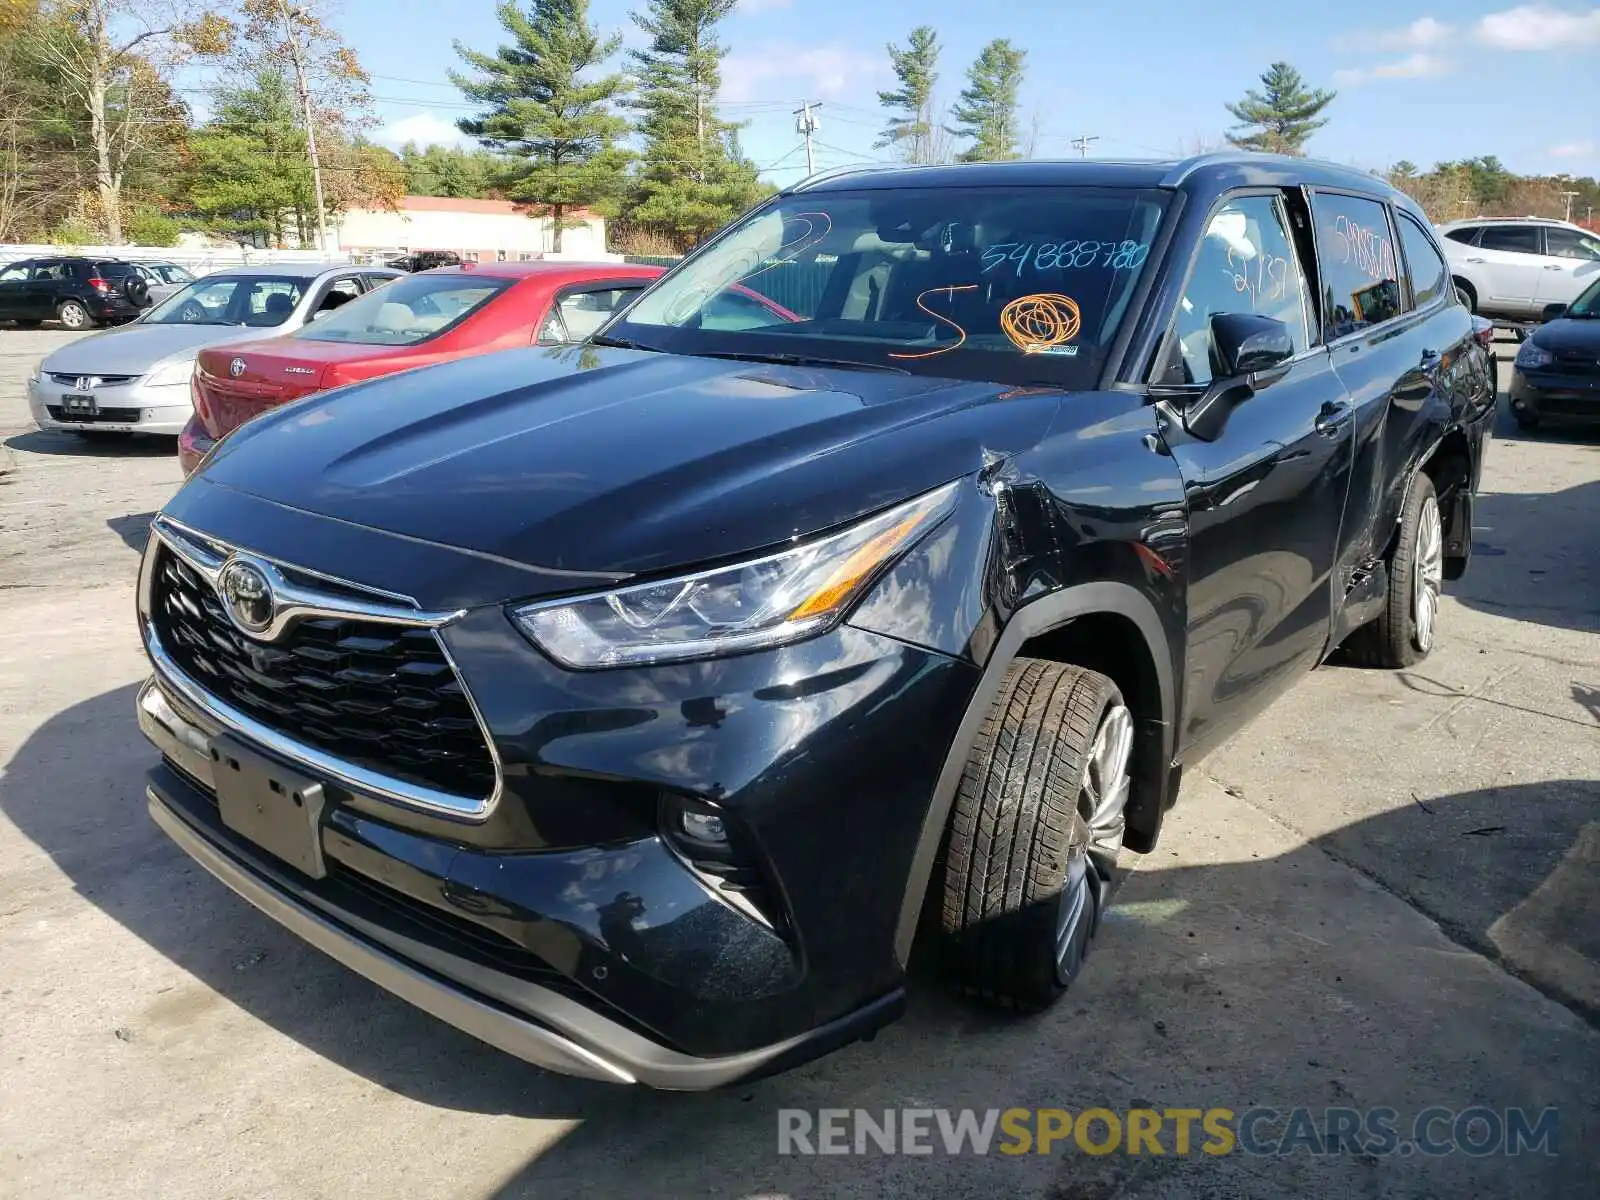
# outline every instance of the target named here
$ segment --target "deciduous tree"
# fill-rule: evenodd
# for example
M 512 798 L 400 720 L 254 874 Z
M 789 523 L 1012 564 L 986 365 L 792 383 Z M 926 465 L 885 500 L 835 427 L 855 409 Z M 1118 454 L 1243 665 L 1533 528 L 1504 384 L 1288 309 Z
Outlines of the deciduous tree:
M 551 217 L 555 251 L 560 252 L 569 212 L 578 207 L 611 213 L 622 192 L 628 155 L 619 145 L 628 124 L 612 107 L 628 88 L 622 73 L 595 74 L 620 48 L 620 35 L 605 37 L 588 19 L 588 0 L 533 0 L 526 12 L 508 0 L 496 9 L 502 28 L 513 38 L 493 55 L 472 51 L 458 42 L 455 48 L 474 74 L 452 74 L 453 81 L 483 111 L 458 123 L 461 130 L 514 160 L 505 178 L 509 197 Z

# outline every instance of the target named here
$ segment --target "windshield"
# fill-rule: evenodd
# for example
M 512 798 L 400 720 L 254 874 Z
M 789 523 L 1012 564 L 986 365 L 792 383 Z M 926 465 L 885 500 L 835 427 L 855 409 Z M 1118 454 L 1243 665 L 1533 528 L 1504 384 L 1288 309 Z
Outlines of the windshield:
M 299 303 L 308 281 L 291 277 L 211 275 L 192 283 L 149 311 L 141 321 L 146 324 L 195 324 L 258 327 L 275 327 L 284 323 Z
M 1568 308 L 1566 316 L 1578 318 L 1600 318 L 1600 278 L 1597 278 Z
M 1005 382 L 1088 386 L 1096 376 L 1149 256 L 1167 196 L 1161 191 L 1080 187 L 946 188 L 828 191 L 782 197 L 735 225 L 651 289 L 602 333 L 606 338 L 674 352 L 830 359 L 928 374 Z
M 378 345 L 410 345 L 438 335 L 465 319 L 511 285 L 511 279 L 459 274 L 411 275 L 345 304 L 314 321 L 295 336 L 307 340 Z

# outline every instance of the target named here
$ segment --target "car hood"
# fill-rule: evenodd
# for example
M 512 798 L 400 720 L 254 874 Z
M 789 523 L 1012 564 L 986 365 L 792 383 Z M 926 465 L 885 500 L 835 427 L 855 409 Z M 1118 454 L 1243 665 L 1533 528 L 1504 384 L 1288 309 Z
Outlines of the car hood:
M 849 521 L 983 466 L 993 455 L 1037 440 L 1060 403 L 1059 393 L 1031 394 L 1000 403 L 997 385 L 840 369 L 816 369 L 585 347 L 570 351 L 521 350 L 448 363 L 330 392 L 259 417 L 224 442 L 196 479 L 318 515 L 538 567 L 625 575 L 729 558 Z
M 244 330 L 236 326 L 134 323 L 102 331 L 80 339 L 52 353 L 42 362 L 43 371 L 65 374 L 142 375 L 161 360 L 210 345 L 239 339 Z
M 1555 353 L 1592 351 L 1600 356 L 1600 318 L 1569 319 L 1561 318 L 1543 325 L 1532 335 L 1531 340 L 1539 347 Z

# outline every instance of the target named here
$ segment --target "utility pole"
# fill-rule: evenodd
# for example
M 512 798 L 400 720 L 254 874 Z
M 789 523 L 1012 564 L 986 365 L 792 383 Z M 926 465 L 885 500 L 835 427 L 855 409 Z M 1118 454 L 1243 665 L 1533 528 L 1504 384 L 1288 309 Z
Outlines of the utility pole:
M 1558 194 L 1563 197 L 1565 204 L 1565 214 L 1564 219 L 1570 223 L 1573 198 L 1580 194 L 1578 191 L 1567 190 Z
M 288 0 L 280 0 L 287 45 L 294 69 L 298 96 L 302 107 L 306 129 L 308 153 L 313 175 L 318 235 L 318 248 L 326 255 L 328 247 L 323 186 L 310 93 L 307 81 L 299 36 L 294 26 L 294 18 L 303 12 L 297 7 L 291 6 Z
M 1083 135 L 1071 140 L 1071 144 L 1079 153 L 1081 159 L 1087 157 L 1087 150 L 1090 144 L 1101 139 L 1097 135 Z
M 803 135 L 806 154 L 807 175 L 815 174 L 813 142 L 813 136 L 819 125 L 812 109 L 821 107 L 821 102 L 804 101 L 801 109 L 795 110 L 796 122 L 796 130 Z

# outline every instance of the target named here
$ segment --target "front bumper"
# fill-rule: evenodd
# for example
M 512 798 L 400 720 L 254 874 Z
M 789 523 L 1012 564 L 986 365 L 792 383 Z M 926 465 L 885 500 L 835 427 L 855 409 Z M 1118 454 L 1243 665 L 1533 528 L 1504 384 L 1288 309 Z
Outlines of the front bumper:
M 899 988 L 837 1019 L 787 1039 L 734 1054 L 703 1056 L 684 1053 L 642 1033 L 635 1022 L 616 1018 L 549 970 L 544 983 L 487 965 L 481 953 L 455 953 L 433 927 L 395 919 L 395 909 L 371 898 L 384 893 L 370 885 L 313 882 L 261 852 L 225 827 L 204 782 L 213 769 L 208 748 L 213 735 L 176 709 L 154 678 L 141 689 L 137 704 L 141 730 L 163 753 L 165 762 L 149 772 L 146 794 L 152 819 L 189 855 L 248 902 L 336 960 L 430 1014 L 527 1062 L 565 1074 L 618 1083 L 636 1083 L 669 1090 L 704 1090 L 782 1070 L 875 1032 L 902 1012 L 904 994 Z M 359 860 L 354 842 L 327 836 L 328 855 Z M 392 881 L 405 864 L 388 858 L 378 870 Z M 369 844 L 363 867 L 370 871 L 383 855 Z
M 1569 374 L 1558 369 L 1528 372 L 1519 367 L 1513 369 L 1510 391 L 1510 401 L 1514 411 L 1522 415 L 1580 421 L 1600 421 L 1600 374 L 1588 375 Z
M 100 411 L 91 419 L 67 417 L 64 397 L 69 394 L 83 394 L 44 375 L 28 381 L 27 391 L 30 413 L 35 424 L 42 430 L 79 432 L 84 430 L 177 436 L 194 413 L 187 384 L 151 387 L 140 379 L 124 385 L 110 385 L 90 390 Z

